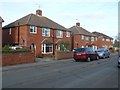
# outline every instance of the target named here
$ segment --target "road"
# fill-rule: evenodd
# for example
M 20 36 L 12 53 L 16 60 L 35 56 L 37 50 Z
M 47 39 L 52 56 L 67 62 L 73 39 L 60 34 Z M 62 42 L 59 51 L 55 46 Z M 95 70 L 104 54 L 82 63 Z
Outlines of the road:
M 97 60 L 89 62 L 76 62 L 72 59 L 67 61 L 58 61 L 54 63 L 51 64 L 39 65 L 31 67 L 18 69 L 14 69 L 7 71 L 3 71 L 2 75 L 3 77 L 3 88 L 118 88 L 118 77 L 117 58 L 119 57 L 115 56 L 111 56 L 110 58 Z

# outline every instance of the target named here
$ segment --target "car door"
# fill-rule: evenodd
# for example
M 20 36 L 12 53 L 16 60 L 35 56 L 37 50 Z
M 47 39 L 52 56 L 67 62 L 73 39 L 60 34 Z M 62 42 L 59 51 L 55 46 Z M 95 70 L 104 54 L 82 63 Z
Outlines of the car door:
M 90 48 L 86 48 L 87 57 L 90 57 L 91 59 L 91 53 Z
M 97 56 L 95 55 L 97 55 L 95 51 L 91 48 L 91 55 L 92 53 L 91 57 L 92 59 L 96 59 Z

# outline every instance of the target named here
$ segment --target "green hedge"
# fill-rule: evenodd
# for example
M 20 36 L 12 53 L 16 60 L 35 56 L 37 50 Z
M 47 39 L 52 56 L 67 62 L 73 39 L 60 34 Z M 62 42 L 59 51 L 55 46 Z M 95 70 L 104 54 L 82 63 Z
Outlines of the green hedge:
M 9 48 L 10 46 L 9 45 L 5 45 L 2 49 L 2 53 L 13 53 L 26 52 L 31 52 L 31 50 L 26 48 L 23 48 L 14 50 Z

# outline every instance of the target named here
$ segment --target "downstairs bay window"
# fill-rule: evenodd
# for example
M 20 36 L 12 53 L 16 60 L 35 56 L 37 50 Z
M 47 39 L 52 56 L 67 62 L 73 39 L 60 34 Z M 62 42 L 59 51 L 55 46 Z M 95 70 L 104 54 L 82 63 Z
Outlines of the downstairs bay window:
M 53 44 L 42 44 L 42 53 L 45 54 L 53 53 Z

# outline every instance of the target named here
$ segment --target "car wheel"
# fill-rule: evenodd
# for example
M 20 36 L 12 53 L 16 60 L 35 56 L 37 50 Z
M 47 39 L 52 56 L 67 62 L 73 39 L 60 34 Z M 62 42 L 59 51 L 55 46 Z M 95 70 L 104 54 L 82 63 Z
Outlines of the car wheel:
M 79 60 L 74 60 L 77 62 L 79 62 Z
M 88 57 L 87 60 L 89 63 L 91 61 L 90 57 Z
M 103 55 L 103 59 L 105 59 L 105 55 Z

